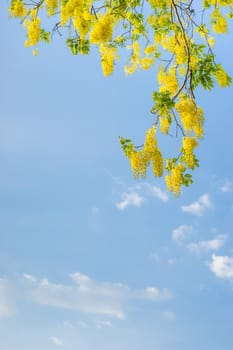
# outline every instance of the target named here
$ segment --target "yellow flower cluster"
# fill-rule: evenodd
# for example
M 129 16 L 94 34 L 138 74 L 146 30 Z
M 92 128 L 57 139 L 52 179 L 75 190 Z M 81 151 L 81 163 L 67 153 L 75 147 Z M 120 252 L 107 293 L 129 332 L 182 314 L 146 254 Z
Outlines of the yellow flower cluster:
M 175 94 L 179 87 L 176 75 L 176 71 L 175 67 L 171 67 L 167 73 L 162 66 L 159 67 L 158 76 L 158 80 L 160 87 L 159 91 L 161 92 L 168 91 L 172 94 Z
M 16 1 L 12 1 L 11 6 L 9 8 L 9 12 L 11 16 L 17 18 L 21 18 L 25 16 L 26 16 L 27 12 L 28 12 L 25 6 L 24 5 L 22 0 L 14 0 Z
M 58 8 L 58 0 L 45 0 L 46 8 L 48 17 L 49 16 L 53 16 Z
M 100 47 L 101 61 L 103 73 L 105 77 L 111 75 L 114 69 L 114 64 L 115 60 L 118 60 L 119 58 L 117 51 L 117 48 L 107 46 L 102 44 Z
M 162 176 L 163 172 L 163 160 L 162 155 L 157 145 L 157 142 L 155 137 L 156 131 L 156 127 L 154 126 L 148 129 L 146 133 L 144 145 L 143 149 L 137 152 L 134 148 L 129 155 L 132 170 L 134 177 L 145 177 L 147 168 L 152 161 L 153 172 L 156 177 Z
M 85 39 L 86 36 L 89 32 L 91 28 L 92 22 L 92 17 L 93 17 L 88 10 L 84 10 L 80 11 L 79 9 L 75 9 L 74 14 L 73 24 L 75 29 L 79 32 L 81 39 Z
M 161 151 L 157 148 L 154 152 L 151 158 L 152 162 L 154 176 L 159 177 L 161 177 L 163 174 L 163 159 Z
M 186 62 L 187 62 L 187 58 L 186 45 L 183 34 L 180 32 L 175 35 L 168 36 L 167 34 L 155 37 L 155 41 L 159 39 L 164 50 L 172 52 L 175 55 L 177 64 L 182 64 Z
M 141 50 L 140 45 L 138 41 L 135 41 L 132 45 L 128 46 L 128 49 L 132 49 L 132 52 L 130 60 L 130 65 L 124 67 L 124 72 L 125 70 L 126 75 L 131 74 L 133 74 L 138 67 L 140 67 L 145 70 L 147 70 L 151 68 L 155 61 L 155 57 L 146 57 L 148 56 L 155 53 L 156 49 L 157 48 L 153 45 L 148 45 L 144 50 L 144 51 L 147 56 L 146 56 L 142 58 L 141 55 Z
M 181 95 L 178 101 L 176 102 L 175 107 L 179 114 L 185 131 L 189 133 L 193 131 L 196 135 L 199 138 L 203 136 L 203 123 L 204 121 L 203 112 L 201 108 L 196 106 L 196 105 L 193 99 L 186 95 Z
M 191 137 L 184 137 L 182 142 L 183 146 L 183 155 L 182 160 L 190 169 L 194 169 L 195 163 L 195 158 L 193 153 L 194 147 L 195 149 L 198 145 L 198 143 L 195 138 Z
M 228 75 L 223 68 L 220 68 L 216 71 L 215 76 L 215 77 L 220 87 L 228 87 L 230 83 L 230 79 Z
M 221 13 L 217 7 L 212 14 L 211 16 L 212 20 L 212 25 L 213 31 L 217 34 L 222 34 L 227 33 L 228 29 L 227 21 L 226 20 Z
M 159 118 L 160 124 L 160 129 L 161 133 L 166 134 L 170 131 L 169 130 L 171 122 L 168 116 L 160 116 L 160 120 Z
M 155 59 L 151 57 L 145 57 L 140 60 L 141 68 L 145 70 L 147 70 L 151 68 L 151 67 L 154 63 Z
M 162 176 L 163 172 L 163 159 L 160 151 L 157 144 L 156 135 L 156 127 L 154 126 L 147 130 L 145 138 L 144 146 L 143 150 L 146 156 L 147 160 L 147 161 L 148 166 L 151 160 L 152 162 L 154 175 L 158 177 Z
M 40 39 L 40 18 L 38 17 L 36 17 L 31 20 L 28 19 L 24 21 L 24 25 L 26 29 L 27 27 L 27 39 L 25 42 L 25 46 L 28 47 L 37 45 Z
M 213 6 L 217 6 L 215 5 L 222 6 L 229 6 L 233 5 L 233 1 L 231 0 L 217 0 L 219 1 L 213 0 L 205 0 L 204 3 L 205 4 L 208 6 L 212 5 Z
M 144 50 L 144 51 L 146 55 L 150 55 L 156 52 L 156 46 L 152 44 L 148 45 Z
M 60 21 L 62 26 L 65 26 L 68 21 L 74 16 L 74 12 L 76 8 L 80 8 L 81 6 L 81 2 L 83 1 L 77 0 L 68 0 L 68 1 L 64 3 L 63 2 L 61 6 L 60 17 Z
M 146 133 L 144 144 L 144 150 L 148 155 L 148 157 L 149 159 L 154 152 L 156 148 L 157 150 L 157 141 L 155 137 L 156 135 L 156 127 L 154 126 L 150 128 L 149 128 Z
M 170 6 L 171 2 L 171 0 L 148 0 L 151 6 L 152 7 L 156 9 L 157 8 L 162 8 Z
M 174 193 L 175 196 L 178 196 L 180 193 L 180 189 L 181 189 L 183 173 L 185 170 L 185 168 L 183 164 L 179 163 L 178 165 L 173 167 L 170 175 L 166 175 L 165 179 L 167 187 L 169 191 Z
M 147 156 L 143 150 L 139 151 L 133 150 L 130 154 L 129 158 L 130 158 L 131 167 L 133 175 L 136 178 L 140 177 L 143 178 L 146 176 L 146 172 L 148 164 Z
M 63 26 L 70 20 L 74 21 L 73 22 L 74 28 L 79 31 L 79 32 L 81 39 L 84 39 L 85 37 L 89 32 L 90 31 L 93 17 L 95 17 L 90 14 L 90 8 L 92 4 L 93 0 L 68 0 L 66 3 L 61 6 L 60 17 L 62 27 Z M 54 0 L 46 0 L 49 1 L 56 1 Z
M 113 31 L 114 17 L 108 13 L 107 13 L 101 17 L 94 23 L 92 31 L 90 35 L 90 42 L 93 44 L 101 45 L 99 44 L 105 44 L 112 40 Z

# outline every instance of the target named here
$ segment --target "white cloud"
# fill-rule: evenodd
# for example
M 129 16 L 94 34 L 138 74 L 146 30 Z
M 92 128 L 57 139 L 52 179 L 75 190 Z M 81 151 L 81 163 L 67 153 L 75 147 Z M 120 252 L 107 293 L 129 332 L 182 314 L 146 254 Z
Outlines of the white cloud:
M 55 345 L 60 347 L 64 346 L 63 341 L 57 337 L 52 337 L 51 339 L 54 345 L 55 343 Z
M 189 205 L 185 206 L 181 206 L 182 211 L 185 212 L 193 214 L 193 215 L 202 216 L 206 210 L 212 208 L 212 204 L 211 202 L 208 194 L 203 194 L 199 199 L 199 200 Z
M 228 279 L 233 281 L 233 257 L 225 256 L 218 256 L 214 254 L 212 256 L 212 260 L 208 265 L 211 271 L 219 278 Z
M 29 274 L 24 273 L 26 274 L 23 274 L 23 277 L 29 281 L 32 282 L 36 282 L 36 278 L 33 276 Z
M 141 207 L 145 202 L 147 197 L 154 197 L 166 203 L 169 199 L 167 192 L 163 191 L 159 187 L 152 185 L 148 183 L 143 183 L 145 184 L 136 185 L 138 186 L 129 187 L 127 191 L 123 192 L 121 195 L 121 199 L 116 205 L 118 209 L 123 210 L 127 207 L 130 206 Z
M 116 204 L 117 208 L 121 210 L 124 210 L 126 207 L 131 206 L 139 207 L 145 202 L 145 198 L 134 190 L 129 190 L 131 191 L 122 193 L 121 197 L 122 197 L 121 201 Z
M 172 231 L 172 239 L 177 243 L 181 243 L 187 239 L 193 231 L 193 227 L 189 225 L 181 225 Z
M 73 283 L 67 285 L 63 284 L 53 283 L 45 279 L 33 283 L 29 285 L 31 298 L 38 303 L 66 309 L 77 310 L 87 313 L 107 315 L 121 319 L 125 318 L 125 312 L 128 302 L 136 300 L 153 301 L 163 301 L 171 299 L 173 296 L 171 291 L 167 289 L 160 289 L 154 286 L 139 290 L 135 290 L 131 289 L 127 286 L 120 283 L 104 282 L 99 282 L 92 279 L 88 276 L 78 272 L 70 275 Z
M 198 254 L 204 252 L 216 251 L 223 247 L 227 238 L 227 236 L 225 235 L 220 235 L 215 238 L 211 240 L 201 241 L 200 241 L 196 243 L 191 243 L 186 247 L 192 252 Z
M 168 300 L 173 298 L 173 293 L 168 289 L 162 289 L 162 290 L 155 287 L 147 287 L 145 290 L 139 291 L 136 292 L 137 297 L 142 299 L 146 299 L 154 301 L 159 301 Z
M 220 190 L 224 193 L 231 192 L 233 188 L 233 186 L 232 182 L 231 182 L 228 180 L 226 180 L 222 186 L 221 185 Z
M 15 306 L 12 298 L 10 285 L 7 279 L 3 278 L 0 278 L 0 319 L 3 318 L 8 318 L 14 315 L 15 313 Z
M 149 194 L 150 195 L 151 195 L 159 199 L 164 202 L 167 202 L 169 199 L 167 192 L 163 191 L 158 187 L 154 185 L 146 184 L 145 185 L 147 190 Z

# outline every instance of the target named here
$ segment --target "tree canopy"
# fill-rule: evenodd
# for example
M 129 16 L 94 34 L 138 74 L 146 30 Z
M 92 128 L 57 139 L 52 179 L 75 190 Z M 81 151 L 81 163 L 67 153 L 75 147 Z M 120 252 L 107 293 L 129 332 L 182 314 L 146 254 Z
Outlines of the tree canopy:
M 73 55 L 81 54 L 88 55 L 93 45 L 99 48 L 101 64 L 104 76 L 111 75 L 123 49 L 128 52 L 128 60 L 124 68 L 126 75 L 132 74 L 139 69 L 144 70 L 157 69 L 158 90 L 152 93 L 153 104 L 150 112 L 152 117 L 151 127 L 147 131 L 142 145 L 134 145 L 131 139 L 120 137 L 120 143 L 123 151 L 128 158 L 135 178 L 144 177 L 151 164 L 155 177 L 164 176 L 168 190 L 176 195 L 180 195 L 181 185 L 188 186 L 192 183 L 192 171 L 199 166 L 197 158 L 194 153 L 195 149 L 204 135 L 204 114 L 195 97 L 195 90 L 199 87 L 210 91 L 216 83 L 221 87 L 228 87 L 232 80 L 220 63 L 216 62 L 214 47 L 217 36 L 228 32 L 228 22 L 233 16 L 233 0 L 206 0 L 200 1 L 186 0 L 180 1 L 174 0 L 40 0 L 10 0 L 9 11 L 11 17 L 18 18 L 26 30 L 26 36 L 25 47 L 32 47 L 32 55 L 38 55 L 38 42 L 48 43 L 57 36 L 65 37 L 67 46 Z M 159 132 L 163 134 L 171 135 L 180 139 L 180 146 L 171 157 L 167 157 L 159 147 L 157 136 Z

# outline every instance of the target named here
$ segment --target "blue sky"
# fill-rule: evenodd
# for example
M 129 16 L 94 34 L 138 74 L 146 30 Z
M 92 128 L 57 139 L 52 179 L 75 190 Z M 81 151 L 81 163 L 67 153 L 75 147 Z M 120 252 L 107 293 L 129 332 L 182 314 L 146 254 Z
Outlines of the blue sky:
M 145 181 L 133 181 L 127 160 L 120 151 L 118 136 L 131 137 L 139 144 L 144 137 L 145 131 L 150 125 L 151 91 L 157 87 L 155 73 L 139 72 L 132 77 L 125 78 L 121 63 L 112 77 L 105 79 L 102 75 L 97 50 L 88 57 L 72 57 L 62 39 L 56 38 L 49 47 L 41 46 L 39 56 L 33 57 L 30 50 L 24 48 L 24 31 L 18 23 L 8 18 L 7 1 L 3 1 L 0 13 L 2 26 L 0 34 L 1 55 L 0 176 L 0 350 L 51 350 L 56 349 L 77 350 L 142 350 L 232 350 L 233 346 L 233 255 L 232 224 L 233 220 L 232 131 L 233 89 L 216 89 L 210 93 L 198 92 L 198 100 L 206 112 L 205 137 L 199 148 L 200 169 L 194 174 L 194 186 L 184 190 L 177 200 L 167 192 L 163 181 L 155 179 L 149 174 Z M 232 75 L 232 52 L 229 37 L 221 37 L 216 49 L 218 57 Z M 160 140 L 168 150 L 172 141 L 164 139 Z

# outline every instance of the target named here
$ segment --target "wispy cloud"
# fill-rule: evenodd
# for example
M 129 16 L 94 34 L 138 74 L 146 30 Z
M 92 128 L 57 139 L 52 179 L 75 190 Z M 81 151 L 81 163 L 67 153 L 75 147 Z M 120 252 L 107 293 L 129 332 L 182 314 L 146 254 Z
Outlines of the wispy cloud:
M 211 208 L 212 208 L 212 203 L 210 199 L 208 194 L 203 194 L 199 199 L 198 201 L 194 202 L 189 205 L 183 206 L 181 206 L 182 211 L 185 212 L 190 213 L 194 215 L 201 216 L 205 213 L 205 211 Z
M 23 274 L 23 277 L 29 281 L 34 282 L 36 282 L 37 281 L 35 277 L 29 274 L 25 274 L 27 273 Z
M 148 194 L 159 199 L 164 202 L 167 202 L 169 200 L 169 196 L 168 196 L 167 192 L 166 192 L 162 190 L 158 187 L 157 186 L 146 183 L 145 185 L 145 189 L 146 189 Z
M 190 243 L 187 247 L 189 250 L 190 251 L 197 254 L 202 253 L 207 253 L 211 251 L 216 251 L 223 247 L 226 241 L 227 237 L 226 235 L 220 235 L 210 240 L 203 240 L 196 243 Z
M 174 242 L 179 243 L 179 244 L 184 242 L 190 235 L 193 231 L 193 227 L 189 225 L 181 225 L 172 231 L 172 238 Z
M 220 190 L 224 193 L 231 192 L 233 189 L 233 185 L 231 181 L 227 180 L 226 179 L 224 183 L 220 188 Z
M 159 187 L 152 185 L 148 183 L 143 184 L 131 187 L 128 188 L 126 192 L 121 193 L 121 199 L 120 201 L 116 203 L 116 207 L 121 210 L 123 210 L 129 206 L 141 207 L 146 201 L 149 197 L 153 197 L 158 199 L 162 201 L 163 202 L 167 202 L 169 199 L 167 192 L 163 191 Z
M 14 315 L 16 310 L 15 311 L 15 306 L 12 297 L 12 291 L 8 280 L 4 278 L 0 278 L 0 319 L 3 318 L 8 318 Z
M 125 192 L 121 194 L 121 199 L 116 205 L 118 209 L 123 210 L 127 207 L 130 206 L 141 207 L 141 205 L 145 202 L 145 198 L 134 190 L 130 190 L 129 192 Z
M 218 256 L 214 254 L 213 253 L 211 262 L 208 265 L 210 269 L 216 276 L 216 277 L 226 279 L 233 281 L 233 257 L 225 256 Z
M 63 347 L 64 345 L 63 341 L 59 338 L 54 336 L 54 337 L 51 338 L 51 340 L 53 343 L 55 345 L 59 347 Z
M 31 298 L 38 303 L 71 310 L 78 310 L 85 313 L 100 314 L 115 317 L 122 320 L 126 315 L 125 310 L 127 306 L 128 302 L 136 300 L 153 301 L 163 301 L 171 299 L 173 296 L 172 292 L 168 289 L 160 289 L 154 286 L 145 288 L 140 290 L 136 290 L 132 289 L 127 286 L 120 283 L 104 282 L 99 282 L 92 279 L 88 276 L 78 272 L 70 275 L 70 277 L 73 283 L 68 285 L 57 283 L 53 283 L 45 279 L 38 281 L 35 277 L 35 281 L 28 280 L 29 284 Z

